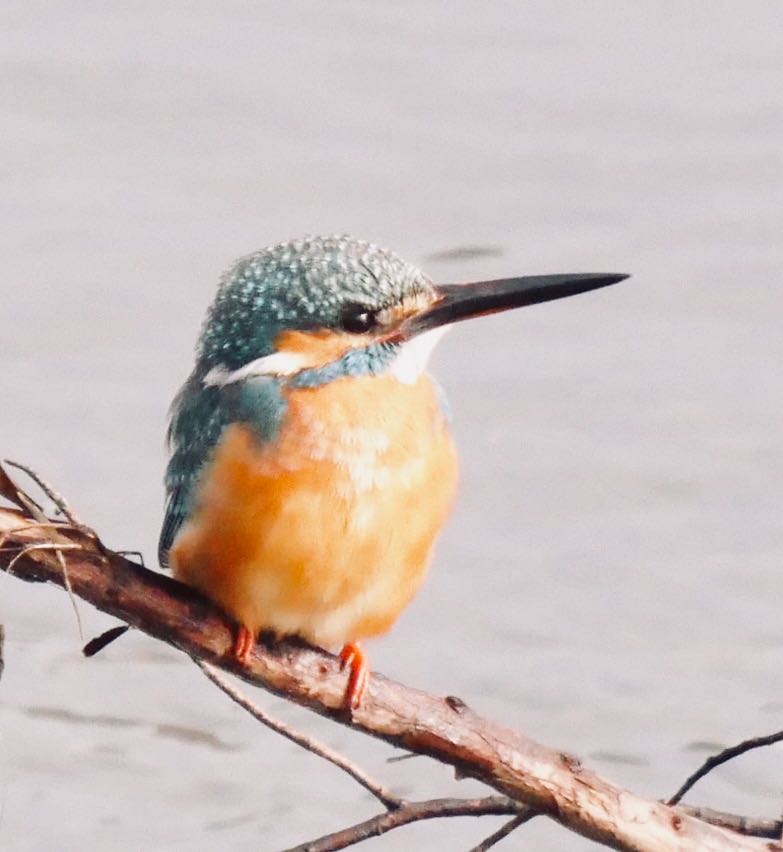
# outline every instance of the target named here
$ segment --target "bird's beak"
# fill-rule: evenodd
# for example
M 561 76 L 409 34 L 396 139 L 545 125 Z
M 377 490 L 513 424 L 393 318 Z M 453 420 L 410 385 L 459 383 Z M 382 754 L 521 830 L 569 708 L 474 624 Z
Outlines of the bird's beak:
M 628 278 L 627 274 L 599 273 L 580 273 L 521 277 L 478 282 L 458 285 L 436 285 L 436 300 L 422 312 L 410 317 L 402 323 L 400 330 L 405 337 L 412 337 L 441 326 L 466 319 L 571 296 L 610 285 Z

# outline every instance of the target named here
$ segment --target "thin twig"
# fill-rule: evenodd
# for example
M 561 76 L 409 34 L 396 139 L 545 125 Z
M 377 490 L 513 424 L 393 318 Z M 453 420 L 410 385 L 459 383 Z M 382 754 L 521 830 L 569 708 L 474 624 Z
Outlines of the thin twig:
M 81 549 L 81 545 L 74 543 L 45 542 L 41 543 L 36 543 L 28 545 L 20 550 L 9 563 L 6 572 L 11 576 L 14 572 L 14 568 L 17 562 L 33 551 L 54 551 L 58 553 L 63 550 L 77 550 Z M 64 583 L 67 582 L 67 577 L 64 577 Z
M 79 519 L 63 495 L 58 492 L 54 487 L 40 476 L 35 470 L 24 464 L 7 459 L 3 459 L 5 463 L 27 474 L 41 489 L 46 495 L 55 505 L 60 512 L 73 526 L 78 527 L 84 526 Z
M 46 516 L 41 506 L 24 492 L 10 477 L 1 463 L 0 465 L 0 495 L 15 505 L 25 513 L 28 518 L 40 521 L 47 521 Z
M 63 573 L 64 581 L 64 587 L 68 595 L 76 619 L 80 642 L 83 643 L 84 639 L 83 625 L 71 583 L 65 558 L 60 548 L 56 551 L 57 557 Z
M 258 721 L 308 751 L 326 760 L 345 772 L 383 804 L 390 811 L 400 808 L 404 804 L 402 799 L 392 793 L 372 778 L 359 767 L 338 752 L 309 736 L 298 731 L 287 724 L 271 716 L 250 700 L 231 684 L 210 664 L 194 658 L 194 662 L 210 680 Z
M 25 519 L 24 526 L 25 530 L 37 529 L 40 530 L 74 530 L 73 525 L 66 521 L 53 521 L 46 519 L 39 521 Z M 8 535 L 8 531 L 0 538 L 0 542 L 4 541 Z
M 81 549 L 81 545 L 74 543 L 45 543 L 41 544 L 32 544 L 19 551 L 11 561 L 7 569 L 7 575 L 13 574 L 13 569 L 18 560 L 33 550 L 54 550 L 63 574 L 64 586 L 67 593 L 76 618 L 78 631 L 80 639 L 83 643 L 83 625 L 71 583 L 65 558 L 62 551 L 67 550 Z M 40 522 L 29 526 L 57 528 L 55 525 Z
M 410 752 L 405 753 L 400 755 L 393 755 L 387 758 L 386 761 L 388 763 L 397 763 L 405 761 L 415 758 L 423 757 L 421 756 L 423 755 Z
M 54 550 L 63 574 L 64 586 L 67 593 L 76 618 L 80 641 L 83 641 L 83 625 L 70 580 L 66 563 L 62 550 L 68 550 L 81 549 L 81 545 L 77 544 L 45 543 L 41 544 L 32 544 L 19 551 L 9 564 L 7 574 L 12 576 L 14 567 L 18 560 L 34 550 Z
M 710 824 L 729 829 L 741 835 L 764 838 L 779 839 L 783 830 L 783 820 L 775 819 L 755 818 L 718 811 L 709 808 L 678 805 L 676 809 Z
M 2 678 L 4 667 L 4 646 L 5 634 L 4 625 L 0 623 L 0 678 Z
M 783 740 L 783 730 L 769 735 L 751 738 L 725 749 L 717 754 L 707 758 L 697 771 L 693 773 L 667 802 L 669 806 L 676 805 L 695 784 L 715 768 L 751 750 L 771 745 Z
M 128 559 L 133 556 L 137 557 L 137 561 L 142 567 L 146 567 L 146 566 L 142 552 L 138 550 L 119 550 L 115 553 Z
M 530 820 L 535 814 L 535 812 L 530 811 L 516 816 L 511 820 L 507 822 L 496 831 L 470 850 L 470 852 L 485 852 L 510 834 L 523 824 Z
M 41 522 L 31 521 L 25 521 L 25 530 L 35 529 L 44 530 L 57 530 L 74 529 L 69 523 L 57 522 L 49 522 L 49 520 Z M 12 530 L 9 530 L 0 535 L 0 553 L 13 553 L 17 556 L 21 555 L 18 546 L 4 547 L 5 543 Z M 68 549 L 72 549 L 69 544 Z
M 68 522 L 67 526 L 80 531 L 86 530 L 73 511 L 64 497 L 49 483 L 45 480 L 33 469 L 27 465 L 5 458 L 4 463 L 23 472 L 32 479 L 53 503 Z M 68 595 L 76 620 L 80 641 L 83 641 L 83 626 L 80 614 L 70 580 L 66 561 L 62 549 L 72 549 L 71 544 L 54 549 L 63 574 L 64 582 L 64 587 Z M 37 521 L 40 527 L 50 526 L 50 522 L 39 505 L 28 495 L 12 482 L 4 475 L 16 492 L 17 499 L 24 504 L 29 512 Z M 16 559 L 14 559 L 8 569 L 10 574 Z M 98 537 L 89 531 L 96 540 Z
M 529 818 L 535 814 L 534 810 L 503 796 L 490 796 L 485 798 L 467 799 L 448 798 L 406 803 L 395 810 L 382 813 L 365 821 L 287 850 L 285 852 L 335 852 L 372 837 L 380 836 L 393 829 L 418 821 L 445 817 L 499 815 L 515 814 Z

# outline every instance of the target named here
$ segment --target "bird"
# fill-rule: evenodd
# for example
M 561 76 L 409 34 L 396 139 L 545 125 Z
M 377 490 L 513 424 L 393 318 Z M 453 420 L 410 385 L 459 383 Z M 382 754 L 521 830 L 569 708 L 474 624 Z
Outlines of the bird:
M 461 284 L 439 284 L 392 252 L 347 235 L 303 238 L 271 246 L 239 259 L 222 278 L 200 333 L 193 370 L 172 403 L 168 433 L 170 456 L 165 474 L 166 508 L 159 543 L 159 564 L 218 604 L 237 623 L 230 653 L 238 663 L 247 663 L 261 634 L 298 637 L 315 646 L 339 652 L 342 670 L 348 669 L 343 705 L 351 713 L 362 704 L 371 670 L 362 642 L 387 632 L 420 588 L 431 560 L 435 541 L 451 510 L 457 487 L 457 456 L 443 393 L 427 371 L 428 357 L 447 327 L 461 320 L 574 295 L 622 281 L 625 274 L 593 273 L 526 276 Z

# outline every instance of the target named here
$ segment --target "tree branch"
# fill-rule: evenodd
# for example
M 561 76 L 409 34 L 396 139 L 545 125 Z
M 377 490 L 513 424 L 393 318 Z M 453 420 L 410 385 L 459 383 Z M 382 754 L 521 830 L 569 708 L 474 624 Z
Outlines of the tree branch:
M 678 790 L 667 802 L 669 806 L 678 804 L 686 793 L 701 779 L 717 767 L 753 749 L 768 746 L 783 741 L 783 730 L 769 735 L 750 738 L 707 758 L 701 766 L 690 776 L 686 780 Z
M 379 836 L 393 829 L 418 821 L 446 817 L 499 815 L 516 814 L 527 819 L 535 815 L 535 810 L 519 805 L 509 798 L 501 796 L 492 796 L 478 799 L 439 799 L 416 802 L 407 802 L 395 810 L 386 812 L 362 822 L 312 841 L 293 847 L 285 852 L 335 852 L 370 838 Z
M 72 508 L 62 494 L 59 493 L 49 482 L 45 480 L 32 468 L 24 464 L 5 458 L 4 463 L 21 471 L 31 478 L 54 504 L 58 511 L 74 527 L 83 526 Z M 17 498 L 21 492 L 17 489 Z
M 309 736 L 298 731 L 289 725 L 273 717 L 247 698 L 224 678 L 219 673 L 213 666 L 201 660 L 193 659 L 208 679 L 262 724 L 308 751 L 320 757 L 341 769 L 367 790 L 389 810 L 397 809 L 403 804 L 402 800 L 373 779 L 358 766 L 331 748 Z
M 676 809 L 714 825 L 723 827 L 743 835 L 779 840 L 783 831 L 783 819 L 771 819 L 755 818 L 723 812 L 708 808 L 683 805 L 678 805 Z
M 752 839 L 709 824 L 658 802 L 639 797 L 582 767 L 576 759 L 544 747 L 471 711 L 462 702 L 431 696 L 374 674 L 360 708 L 349 719 L 343 709 L 345 678 L 335 657 L 294 640 L 259 646 L 246 665 L 239 664 L 231 653 L 234 625 L 215 605 L 173 579 L 146 569 L 111 552 L 82 527 L 43 524 L 23 500 L 16 500 L 21 510 L 0 509 L 0 567 L 27 581 L 66 584 L 60 557 L 65 559 L 72 592 L 100 609 L 169 644 L 328 717 L 404 749 L 426 755 L 456 768 L 461 775 L 476 778 L 503 794 L 555 820 L 579 834 L 618 849 L 637 850 L 782 850 L 781 845 Z M 0 492 L 13 501 L 19 491 L 12 485 L 2 470 Z
M 519 814 L 503 825 L 495 832 L 487 837 L 469 852 L 485 852 L 529 820 L 536 815 L 534 811 L 527 811 Z

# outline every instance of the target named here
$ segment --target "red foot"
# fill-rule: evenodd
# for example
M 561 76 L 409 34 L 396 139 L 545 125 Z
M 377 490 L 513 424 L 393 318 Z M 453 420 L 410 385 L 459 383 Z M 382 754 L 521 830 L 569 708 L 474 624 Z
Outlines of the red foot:
M 255 635 L 244 625 L 240 624 L 237 629 L 232 648 L 232 654 L 237 661 L 243 664 L 247 664 L 250 656 L 255 646 Z
M 344 698 L 344 707 L 351 711 L 356 710 L 360 705 L 368 684 L 370 670 L 367 658 L 357 644 L 345 644 L 339 656 L 341 663 L 341 670 L 350 667 L 350 672 Z

